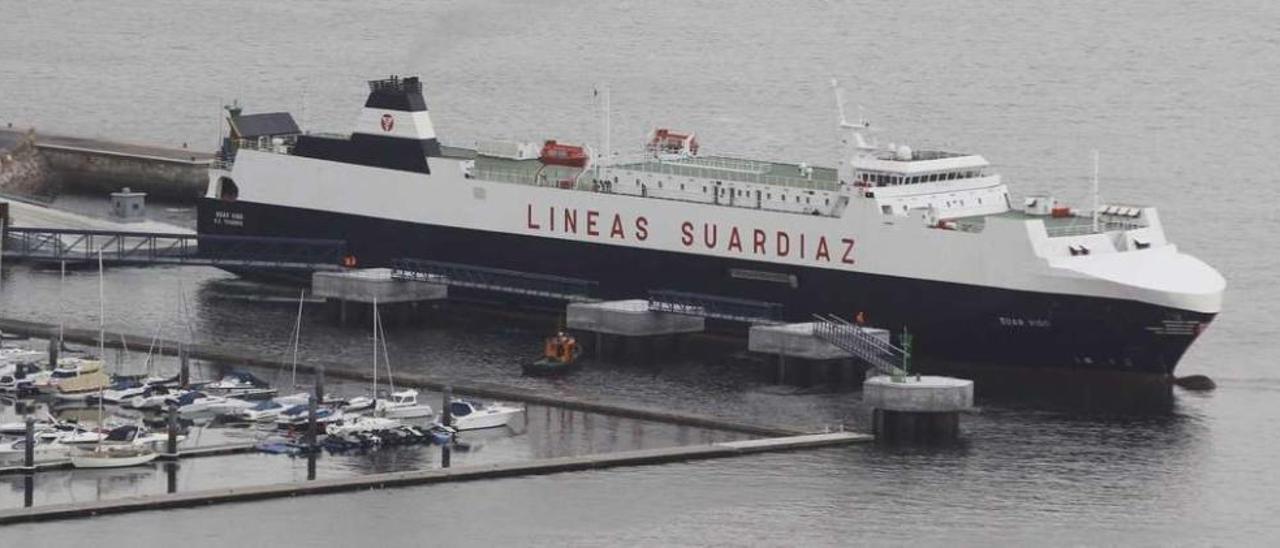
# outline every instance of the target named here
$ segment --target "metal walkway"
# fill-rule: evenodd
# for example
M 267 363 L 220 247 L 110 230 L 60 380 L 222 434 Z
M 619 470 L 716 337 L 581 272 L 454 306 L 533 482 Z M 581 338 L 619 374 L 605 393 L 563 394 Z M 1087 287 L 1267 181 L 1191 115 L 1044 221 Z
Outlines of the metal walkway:
M 200 265 L 254 269 L 274 269 L 339 270 L 346 251 L 345 241 L 335 240 L 159 233 L 19 227 L 5 227 L 1 244 L 4 258 L 49 262 L 89 263 L 98 261 L 99 255 L 105 264 L 122 265 L 172 264 L 177 265 Z
M 814 315 L 813 332 L 814 336 L 852 354 L 856 357 L 863 360 L 882 373 L 894 376 L 904 375 L 909 368 L 910 352 L 882 340 L 868 333 L 862 327 L 834 315 Z
M 651 290 L 649 294 L 649 307 L 651 311 L 697 316 L 708 318 L 757 324 L 781 323 L 779 319 L 782 309 L 782 305 L 775 303 L 668 290 Z
M 594 281 L 453 263 L 407 258 L 391 260 L 392 279 L 438 283 L 458 287 L 576 302 L 592 302 L 600 300 L 592 296 L 598 284 Z

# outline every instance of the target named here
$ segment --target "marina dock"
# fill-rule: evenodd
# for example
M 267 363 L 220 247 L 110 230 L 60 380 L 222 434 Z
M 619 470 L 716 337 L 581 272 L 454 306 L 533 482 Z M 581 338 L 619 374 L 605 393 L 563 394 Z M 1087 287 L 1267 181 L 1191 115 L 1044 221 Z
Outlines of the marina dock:
M 65 504 L 0 511 L 0 525 L 28 522 L 89 517 L 107 514 L 176 508 L 362 490 L 558 473 L 743 456 L 764 452 L 795 450 L 864 443 L 873 440 L 869 435 L 841 432 L 815 434 L 690 446 L 546 459 L 523 463 L 490 465 L 368 475 L 352 478 L 298 482 L 230 489 L 220 489 Z

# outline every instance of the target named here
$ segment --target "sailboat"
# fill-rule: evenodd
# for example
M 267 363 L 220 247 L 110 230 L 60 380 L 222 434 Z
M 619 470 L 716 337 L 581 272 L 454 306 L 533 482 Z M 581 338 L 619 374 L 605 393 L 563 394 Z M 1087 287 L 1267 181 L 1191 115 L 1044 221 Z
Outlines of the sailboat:
M 148 463 L 158 458 L 158 454 L 148 443 L 138 443 L 139 428 L 116 429 L 122 433 L 118 438 L 109 435 L 102 438 L 91 448 L 82 448 L 71 453 L 70 459 L 75 468 L 114 468 L 135 466 Z M 98 398 L 99 427 L 103 421 L 102 397 Z
M 105 311 L 104 278 L 102 253 L 101 248 L 98 252 L 99 298 L 100 309 L 99 314 L 99 360 L 81 360 L 75 364 L 74 375 L 59 378 L 60 370 L 65 370 L 61 359 L 52 375 L 49 383 L 55 396 L 63 400 L 83 401 L 96 394 L 101 398 L 101 392 L 111 386 L 111 379 L 103 370 L 103 358 L 105 354 Z
M 372 409 L 376 415 L 391 418 L 425 418 L 434 415 L 431 407 L 418 401 L 419 391 L 411 389 L 396 391 L 390 365 L 389 352 L 386 346 L 386 339 L 375 298 L 373 305 L 373 313 L 374 325 L 373 398 L 362 397 L 352 398 L 346 408 L 350 411 Z M 378 399 L 377 394 L 378 354 L 380 350 L 383 354 L 391 392 L 388 398 Z

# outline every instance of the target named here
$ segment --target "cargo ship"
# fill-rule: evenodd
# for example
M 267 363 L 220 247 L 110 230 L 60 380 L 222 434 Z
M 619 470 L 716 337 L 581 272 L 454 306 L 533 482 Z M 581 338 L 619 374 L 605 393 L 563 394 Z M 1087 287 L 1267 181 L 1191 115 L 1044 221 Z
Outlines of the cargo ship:
M 1042 194 L 1015 198 L 994 168 L 980 155 L 876 143 L 866 122 L 846 120 L 838 98 L 844 155 L 836 166 L 715 155 L 692 132 L 657 128 L 629 154 L 595 153 L 590 146 L 557 142 L 480 142 L 468 147 L 442 145 L 435 132 L 418 77 L 373 80 L 354 132 L 349 134 L 303 133 L 287 113 L 246 114 L 231 108 L 228 133 L 199 206 L 199 233 L 341 239 L 347 241 L 349 266 L 385 266 L 396 258 L 420 258 L 596 281 L 600 298 L 641 298 L 650 290 L 674 290 L 780 304 L 787 318 L 803 320 L 814 314 L 835 314 L 915 335 L 917 357 L 928 361 L 1172 374 L 1182 355 L 1220 311 L 1226 281 L 1215 269 L 1167 241 L 1156 207 L 1137 204 L 1094 203 L 1081 210 Z

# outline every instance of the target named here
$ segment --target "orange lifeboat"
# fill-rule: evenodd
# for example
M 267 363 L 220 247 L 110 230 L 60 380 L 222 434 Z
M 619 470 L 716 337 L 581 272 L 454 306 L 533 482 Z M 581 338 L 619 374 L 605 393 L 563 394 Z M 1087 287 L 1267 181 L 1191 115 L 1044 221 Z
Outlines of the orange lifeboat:
M 580 168 L 584 168 L 587 164 L 590 156 L 586 148 L 581 146 L 562 144 L 554 140 L 547 140 L 541 150 L 539 160 L 543 165 L 555 165 Z

